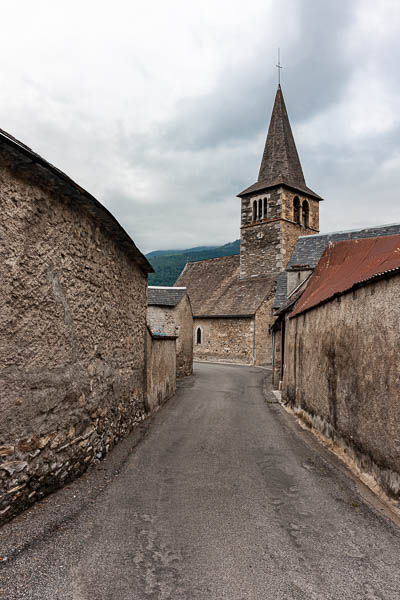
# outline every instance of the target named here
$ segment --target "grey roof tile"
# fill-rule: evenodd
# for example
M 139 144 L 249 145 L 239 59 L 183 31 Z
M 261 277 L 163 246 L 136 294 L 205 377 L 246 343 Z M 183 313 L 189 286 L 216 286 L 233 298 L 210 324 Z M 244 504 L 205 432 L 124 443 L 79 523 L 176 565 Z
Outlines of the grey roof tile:
M 286 269 L 289 269 L 296 265 L 308 265 L 311 270 L 315 268 L 329 243 L 334 242 L 356 239 L 394 235 L 400 234 L 400 223 L 352 230 L 299 237 Z M 273 308 L 276 309 L 280 308 L 287 299 L 286 288 L 287 274 L 285 270 L 278 276 L 276 293 Z
M 288 116 L 282 91 L 279 84 L 276 94 L 263 155 L 259 172 L 258 181 L 238 194 L 239 197 L 279 185 L 284 185 L 312 196 L 321 201 L 321 197 L 307 187 L 295 143 Z
M 169 306 L 173 307 L 177 305 L 186 293 L 186 287 L 172 287 L 152 286 L 148 286 L 148 305 L 165 306 Z
M 267 295 L 273 292 L 277 275 L 265 276 L 242 280 L 239 278 L 240 264 L 240 255 L 234 255 L 188 263 L 176 283 L 187 286 L 194 317 L 206 316 L 225 317 L 249 316 L 254 315 Z

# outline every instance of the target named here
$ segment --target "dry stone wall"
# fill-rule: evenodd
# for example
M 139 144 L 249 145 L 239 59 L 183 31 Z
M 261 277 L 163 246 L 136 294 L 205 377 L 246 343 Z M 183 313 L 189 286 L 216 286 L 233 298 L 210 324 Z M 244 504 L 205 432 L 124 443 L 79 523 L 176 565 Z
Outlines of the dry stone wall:
M 66 197 L 39 186 L 26 177 L 2 166 L 0 172 L 0 266 L 1 272 L 0 311 L 0 520 L 4 521 L 23 508 L 84 471 L 88 465 L 99 459 L 144 416 L 145 360 L 145 333 L 147 277 L 90 215 Z

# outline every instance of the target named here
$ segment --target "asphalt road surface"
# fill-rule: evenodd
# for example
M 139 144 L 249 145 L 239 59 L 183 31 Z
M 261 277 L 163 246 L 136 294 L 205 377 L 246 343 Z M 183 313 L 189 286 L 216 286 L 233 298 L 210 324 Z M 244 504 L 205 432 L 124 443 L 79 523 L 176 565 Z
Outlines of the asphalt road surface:
M 0 530 L 0 554 L 8 554 L 8 561 L 0 565 L 0 597 L 9 600 L 89 600 L 165 600 L 278 600 L 282 599 L 327 600 L 400 600 L 400 530 L 378 505 L 372 506 L 364 489 L 348 475 L 345 468 L 306 431 L 301 429 L 279 404 L 274 404 L 272 392 L 262 393 L 268 370 L 251 367 L 196 364 L 195 375 L 180 383 L 177 395 L 156 414 L 143 438 L 132 451 L 127 440 L 90 473 L 26 512 Z

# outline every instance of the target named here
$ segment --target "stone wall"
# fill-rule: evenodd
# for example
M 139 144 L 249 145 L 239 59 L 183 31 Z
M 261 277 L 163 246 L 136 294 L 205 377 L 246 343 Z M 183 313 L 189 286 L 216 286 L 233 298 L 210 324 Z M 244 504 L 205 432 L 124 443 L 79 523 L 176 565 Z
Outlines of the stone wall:
M 364 471 L 369 471 L 389 494 L 400 498 L 400 363 L 398 357 L 399 350 L 400 294 L 400 274 L 371 283 L 294 318 L 286 320 L 286 329 L 284 359 L 283 399 L 304 412 L 317 428 L 343 445 Z
M 273 389 L 278 390 L 280 386 L 281 376 L 281 359 L 282 353 L 281 342 L 282 334 L 281 330 L 276 330 L 273 335 L 274 340 L 273 344 L 272 357 L 272 381 Z
M 194 358 L 198 360 L 204 360 L 251 364 L 253 361 L 254 322 L 252 318 L 194 318 Z M 197 345 L 197 330 L 200 326 L 202 333 L 202 343 Z
M 163 306 L 149 305 L 147 311 L 147 324 L 153 334 L 156 335 L 177 336 L 177 326 L 175 312 L 175 307 Z
M 264 192 L 258 192 L 251 195 L 243 197 L 241 200 L 241 226 L 253 224 L 253 203 L 261 199 L 262 200 L 267 203 L 267 210 L 266 219 L 275 219 L 281 217 L 282 209 L 282 188 L 275 188 Z
M 275 289 L 273 288 L 270 293 L 265 299 L 257 311 L 255 319 L 255 365 L 268 365 L 272 363 L 272 336 L 270 331 L 270 327 L 275 319 L 273 315 L 272 307 L 274 299 Z
M 99 459 L 144 416 L 145 325 L 147 298 L 147 277 L 89 213 L 66 196 L 32 183 L 25 170 L 19 170 L 17 175 L 1 165 L 0 172 L 0 257 L 2 286 L 0 293 L 0 519 L 4 520 L 85 470 L 90 463 Z
M 178 327 L 177 332 L 178 337 L 177 342 L 177 376 L 180 377 L 191 375 L 193 372 L 193 316 L 189 296 L 186 294 L 179 303 L 176 308 L 177 316 L 177 323 Z
M 148 308 L 147 322 L 151 330 L 154 334 L 159 334 L 177 336 L 176 348 L 177 356 L 176 360 L 177 372 L 177 377 L 181 377 L 191 375 L 193 371 L 193 318 L 192 311 L 188 295 L 186 294 L 175 307 L 150 305 Z
M 175 394 L 176 390 L 176 338 L 165 336 L 155 336 L 147 329 L 146 338 L 146 354 L 147 358 L 146 363 L 147 380 L 146 384 L 147 390 L 147 409 L 150 413 L 155 411 L 165 402 Z
M 240 256 L 240 277 L 244 278 L 271 273 L 279 273 L 282 269 L 281 240 L 281 226 L 280 222 L 282 189 L 279 188 L 266 193 L 243 198 L 242 203 L 241 239 Z M 263 199 L 268 202 L 268 217 L 253 222 L 252 213 L 252 204 L 259 199 Z
M 240 277 L 245 278 L 279 272 L 286 267 L 299 236 L 315 234 L 319 232 L 319 203 L 311 197 L 280 187 L 246 197 L 242 198 L 241 213 L 241 242 L 240 265 Z M 297 196 L 301 208 L 303 202 L 307 202 L 309 207 L 309 226 L 305 228 L 302 222 L 302 213 L 300 207 L 300 224 L 294 222 L 293 200 Z M 268 204 L 267 216 L 253 221 L 253 203 L 260 200 Z
M 300 206 L 301 207 L 304 201 L 307 201 L 309 206 L 309 227 L 305 228 L 302 221 L 302 213 L 300 209 L 300 222 L 303 233 L 299 235 L 307 235 L 313 233 L 318 232 L 319 228 L 319 202 L 310 196 L 291 190 L 282 187 L 282 218 L 293 223 L 294 223 L 293 201 L 296 195 L 299 200 Z M 306 229 L 306 234 L 303 230 Z

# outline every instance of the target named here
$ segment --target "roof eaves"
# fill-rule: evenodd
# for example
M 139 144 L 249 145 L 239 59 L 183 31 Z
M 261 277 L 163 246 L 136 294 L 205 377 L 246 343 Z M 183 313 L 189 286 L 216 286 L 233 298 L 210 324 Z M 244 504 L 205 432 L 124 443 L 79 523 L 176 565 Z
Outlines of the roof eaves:
M 114 216 L 93 196 L 83 188 L 77 184 L 68 176 L 59 169 L 47 161 L 27 146 L 0 128 L 0 140 L 11 146 L 29 158 L 34 163 L 38 165 L 47 172 L 51 173 L 64 182 L 73 189 L 75 193 L 84 196 L 85 200 L 90 202 L 94 212 L 101 222 L 109 224 L 109 232 L 118 244 L 131 255 L 133 259 L 145 273 L 151 273 L 155 271 L 149 262 L 137 247 L 133 241 Z
M 279 181 L 267 182 L 257 182 L 253 184 L 238 194 L 237 193 L 237 197 L 241 198 L 256 192 L 261 192 L 265 190 L 272 189 L 279 187 L 285 187 L 301 193 L 312 197 L 319 201 L 325 200 L 307 186 L 296 185 L 295 183 L 291 183 L 281 180 Z
M 306 313 L 337 298 L 347 294 L 351 292 L 356 289 L 363 287 L 374 281 L 384 279 L 393 275 L 400 274 L 400 267 L 396 268 L 390 269 L 373 275 L 365 279 L 359 281 L 355 283 L 351 286 L 343 290 L 341 290 L 322 300 L 313 305 L 306 308 L 290 316 L 291 319 Z
M 247 314 L 197 314 L 193 315 L 194 320 L 195 319 L 208 318 L 212 319 L 221 318 L 227 318 L 225 319 L 234 318 L 253 318 L 255 313 L 249 313 Z

